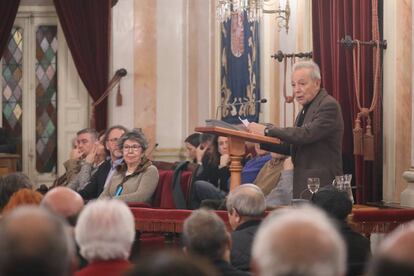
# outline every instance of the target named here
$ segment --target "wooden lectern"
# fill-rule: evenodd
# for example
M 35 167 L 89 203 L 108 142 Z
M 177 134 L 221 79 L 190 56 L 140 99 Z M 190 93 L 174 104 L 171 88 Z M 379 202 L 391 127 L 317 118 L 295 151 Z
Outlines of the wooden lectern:
M 231 175 L 230 184 L 230 191 L 241 184 L 241 174 L 242 168 L 241 161 L 245 153 L 245 141 L 248 141 L 256 143 L 267 143 L 276 144 L 280 143 L 280 140 L 276 138 L 250 133 L 246 131 L 241 131 L 224 128 L 222 127 L 213 126 L 211 127 L 196 127 L 194 131 L 205 133 L 214 134 L 218 136 L 223 136 L 228 137 L 229 152 L 231 161 L 230 168 Z

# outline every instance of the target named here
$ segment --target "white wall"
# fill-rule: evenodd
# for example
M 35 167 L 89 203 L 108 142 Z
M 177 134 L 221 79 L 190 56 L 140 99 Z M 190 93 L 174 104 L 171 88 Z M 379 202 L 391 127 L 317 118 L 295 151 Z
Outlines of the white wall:
M 133 115 L 133 110 L 134 83 L 133 79 L 134 65 L 134 54 L 133 50 L 134 40 L 134 0 L 119 0 L 112 10 L 112 50 L 112 64 L 111 77 L 114 75 L 115 71 L 121 68 L 125 68 L 128 73 L 121 81 L 121 92 L 123 99 L 122 106 L 116 107 L 116 96 L 117 88 L 114 89 L 109 96 L 108 115 L 108 125 L 122 124 L 130 129 L 133 125 L 134 120 Z
M 159 149 L 176 149 L 181 147 L 183 137 L 183 116 L 185 116 L 184 98 L 186 77 L 185 73 L 186 47 L 185 49 L 186 27 L 184 24 L 186 16 L 185 0 L 157 0 L 157 101 L 157 123 L 156 130 Z

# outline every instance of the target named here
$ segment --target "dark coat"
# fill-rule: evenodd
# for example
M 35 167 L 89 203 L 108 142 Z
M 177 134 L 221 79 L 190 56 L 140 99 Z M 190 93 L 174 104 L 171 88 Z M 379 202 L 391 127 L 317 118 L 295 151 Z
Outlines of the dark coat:
M 83 190 L 79 191 L 79 193 L 82 197 L 85 200 L 89 200 L 94 199 L 99 197 L 103 190 L 105 185 L 106 179 L 111 168 L 111 162 L 110 160 L 106 160 L 105 162 L 101 164 L 96 172 L 91 178 L 90 183 L 86 185 L 86 186 Z
M 228 263 L 222 260 L 217 260 L 213 262 L 214 267 L 218 270 L 220 276 L 247 276 L 252 274 L 242 271 L 238 270 Z
M 341 109 L 337 101 L 324 90 L 321 89 L 309 106 L 305 114 L 303 124 L 299 127 L 296 126 L 300 115 L 296 118 L 295 127 L 288 127 L 282 128 L 274 127 L 269 130 L 269 136 L 280 138 L 284 143 L 273 145 L 262 145 L 262 148 L 275 152 L 291 155 L 294 166 L 293 198 L 299 198 L 302 191 L 307 190 L 307 178 L 312 177 L 319 177 L 321 186 L 330 185 L 335 176 L 343 174 L 342 167 L 342 143 L 344 128 L 343 119 Z
M 261 220 L 250 220 L 238 226 L 231 234 L 232 238 L 231 263 L 234 267 L 240 270 L 249 271 L 250 269 L 251 253 L 253 240 L 261 222 Z
M 369 239 L 354 231 L 344 222 L 340 222 L 339 227 L 340 232 L 346 244 L 347 250 L 347 276 L 353 276 L 362 275 L 369 259 L 371 255 L 370 244 Z

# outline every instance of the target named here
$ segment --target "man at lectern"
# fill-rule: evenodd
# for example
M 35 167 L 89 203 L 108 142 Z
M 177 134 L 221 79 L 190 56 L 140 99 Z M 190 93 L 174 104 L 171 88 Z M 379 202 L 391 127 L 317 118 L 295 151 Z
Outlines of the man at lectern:
M 307 178 L 319 178 L 321 187 L 330 184 L 336 175 L 342 175 L 342 141 L 344 129 L 343 117 L 339 103 L 323 89 L 320 88 L 321 81 L 320 70 L 317 64 L 312 61 L 301 61 L 293 65 L 292 82 L 292 87 L 296 101 L 303 107 L 296 119 L 294 127 L 287 127 L 283 128 L 275 127 L 270 128 L 260 124 L 254 123 L 250 123 L 248 127 L 249 131 L 255 133 L 278 138 L 282 140 L 281 144 L 269 145 L 271 144 L 261 145 L 263 149 L 291 156 L 295 167 L 293 183 L 293 198 L 300 198 L 303 193 L 307 188 Z

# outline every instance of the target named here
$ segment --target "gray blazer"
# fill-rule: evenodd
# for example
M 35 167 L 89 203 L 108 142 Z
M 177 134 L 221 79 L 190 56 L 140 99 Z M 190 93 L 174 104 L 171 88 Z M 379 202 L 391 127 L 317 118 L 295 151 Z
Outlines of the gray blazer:
M 308 108 L 302 126 L 296 127 L 299 116 L 296 118 L 295 127 L 290 127 L 282 128 L 274 127 L 269 130 L 269 136 L 279 137 L 283 142 L 277 145 L 263 145 L 262 148 L 272 151 L 291 155 L 294 166 L 293 193 L 293 198 L 299 198 L 302 191 L 307 190 L 307 178 L 312 177 L 319 177 L 321 186 L 330 185 L 336 175 L 342 175 L 342 143 L 344 128 L 343 118 L 340 106 L 336 100 L 323 89 L 321 89 Z

